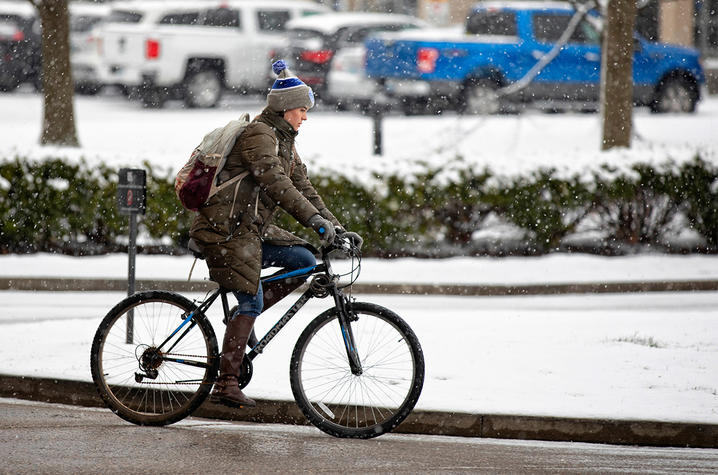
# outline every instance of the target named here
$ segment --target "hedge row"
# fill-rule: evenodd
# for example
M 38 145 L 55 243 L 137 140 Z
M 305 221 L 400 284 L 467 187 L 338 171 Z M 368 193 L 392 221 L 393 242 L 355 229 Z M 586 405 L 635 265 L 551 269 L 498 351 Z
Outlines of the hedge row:
M 624 170 L 598 169 L 589 176 L 562 177 L 554 170 L 541 170 L 527 176 L 500 179 L 486 170 L 428 168 L 415 176 L 377 175 L 374 185 L 366 185 L 335 174 L 314 175 L 313 184 L 344 225 L 366 237 L 365 255 L 390 256 L 410 255 L 427 256 L 490 254 L 539 254 L 568 249 L 611 254 L 627 253 L 649 247 L 670 251 L 718 252 L 718 168 L 697 156 L 693 161 L 679 165 L 651 166 L 639 163 Z M 128 218 L 119 214 L 116 205 L 117 170 L 104 165 L 94 166 L 55 159 L 33 161 L 18 157 L 0 163 L 0 253 L 55 252 L 70 254 L 91 254 L 126 250 Z M 172 173 L 158 170 L 146 163 L 148 182 L 147 212 L 140 222 L 141 252 L 183 253 L 193 213 L 183 210 L 174 196 Z M 313 236 L 286 215 L 279 215 L 280 224 L 313 240 Z

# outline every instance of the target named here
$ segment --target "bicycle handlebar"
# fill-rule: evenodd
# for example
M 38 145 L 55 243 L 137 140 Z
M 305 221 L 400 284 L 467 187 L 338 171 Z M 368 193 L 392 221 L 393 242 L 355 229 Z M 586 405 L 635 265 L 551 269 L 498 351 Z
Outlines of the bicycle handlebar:
M 346 257 L 361 257 L 360 249 L 353 243 L 351 239 L 343 235 L 337 235 L 332 243 L 326 245 L 321 247 L 322 257 L 326 257 L 330 253 L 334 251 L 341 251 Z

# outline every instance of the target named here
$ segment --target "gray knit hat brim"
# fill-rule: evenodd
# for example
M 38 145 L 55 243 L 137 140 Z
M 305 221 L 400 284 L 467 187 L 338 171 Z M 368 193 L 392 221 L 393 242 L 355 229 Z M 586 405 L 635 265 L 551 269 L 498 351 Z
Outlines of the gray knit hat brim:
M 281 60 L 273 63 L 273 70 L 278 76 L 271 89 L 267 97 L 267 104 L 270 109 L 279 112 L 303 107 L 309 109 L 313 107 L 315 102 L 312 89 L 289 71 L 286 67 L 285 62 Z

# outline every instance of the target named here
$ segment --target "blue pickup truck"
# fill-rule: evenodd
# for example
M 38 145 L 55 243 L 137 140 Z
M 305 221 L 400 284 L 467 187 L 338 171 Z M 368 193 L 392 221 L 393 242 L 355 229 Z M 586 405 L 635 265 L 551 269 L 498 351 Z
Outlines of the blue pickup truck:
M 479 3 L 469 12 L 466 23 L 460 30 L 426 31 L 386 34 L 370 38 L 366 42 L 366 73 L 375 80 L 386 94 L 399 100 L 407 112 L 415 112 L 432 104 L 439 104 L 439 108 L 455 108 L 464 113 L 490 113 L 519 108 L 529 104 L 539 107 L 593 109 L 597 107 L 600 92 L 601 42 L 601 19 L 597 12 L 591 11 L 583 17 L 557 55 L 535 74 L 537 62 L 545 60 L 566 30 L 576 12 L 569 3 L 506 1 Z M 652 43 L 636 34 L 633 68 L 635 105 L 648 106 L 655 112 L 693 112 L 700 97 L 701 86 L 705 80 L 697 50 L 673 45 Z

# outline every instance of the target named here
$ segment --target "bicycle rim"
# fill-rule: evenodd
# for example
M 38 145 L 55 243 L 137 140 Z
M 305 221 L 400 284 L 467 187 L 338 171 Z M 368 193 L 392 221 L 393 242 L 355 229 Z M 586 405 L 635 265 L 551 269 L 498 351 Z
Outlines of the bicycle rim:
M 91 366 L 93 379 L 100 395 L 110 408 L 125 420 L 142 425 L 166 425 L 184 418 L 200 405 L 208 395 L 217 372 L 218 354 L 216 338 L 210 324 L 202 314 L 196 315 L 162 347 L 158 348 L 196 307 L 188 300 L 170 292 L 144 292 L 127 298 L 110 311 L 97 330 L 91 353 Z
M 324 432 L 337 437 L 371 438 L 392 430 L 411 412 L 419 397 L 423 385 L 424 362 L 420 344 L 410 327 L 399 317 L 387 309 L 371 304 L 352 304 L 357 319 L 350 324 L 363 369 L 361 376 L 351 373 L 336 309 L 329 310 L 310 323 L 298 340 L 293 353 L 290 374 L 293 393 L 299 406 L 310 421 Z

